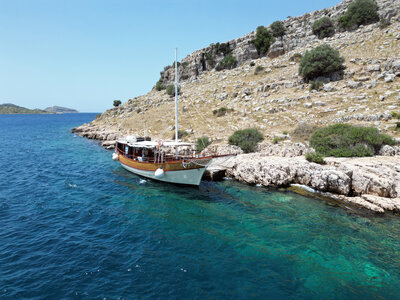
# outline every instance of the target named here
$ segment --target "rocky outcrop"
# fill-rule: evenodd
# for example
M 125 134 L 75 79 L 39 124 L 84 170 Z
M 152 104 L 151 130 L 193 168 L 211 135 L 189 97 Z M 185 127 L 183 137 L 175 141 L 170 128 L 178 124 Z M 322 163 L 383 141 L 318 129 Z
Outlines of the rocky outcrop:
M 101 142 L 101 145 L 107 149 L 114 149 L 116 140 L 120 138 L 122 135 L 121 133 L 113 129 L 102 126 L 97 126 L 92 123 L 84 124 L 78 127 L 72 129 L 72 133 L 90 139 L 96 140 Z
M 345 0 L 335 6 L 305 14 L 297 17 L 289 17 L 283 22 L 287 30 L 286 35 L 281 38 L 276 39 L 275 43 L 271 45 L 268 55 L 268 57 L 273 58 L 284 54 L 297 48 L 313 44 L 318 39 L 312 32 L 312 25 L 314 21 L 325 16 L 335 19 L 341 16 L 345 13 L 348 6 L 353 0 Z M 205 48 L 196 51 L 182 59 L 179 72 L 179 76 L 182 81 L 193 80 L 203 72 L 212 70 L 225 57 L 222 55 L 214 57 L 215 62 L 211 65 L 207 59 L 210 54 L 214 45 L 213 44 Z M 239 64 L 259 57 L 256 49 L 252 42 L 255 37 L 254 31 L 244 36 L 227 42 L 232 50 L 232 55 L 235 56 Z M 397 0 L 376 0 L 379 7 L 379 14 L 381 18 L 390 19 L 400 18 L 400 2 Z M 166 84 L 171 84 L 174 80 L 174 70 L 171 66 L 167 66 L 161 73 L 161 80 Z M 345 33 L 337 33 L 342 35 Z M 339 27 L 336 31 L 339 32 Z
M 231 159 L 231 167 L 227 169 L 227 175 L 245 183 L 270 187 L 286 187 L 292 184 L 298 184 L 307 186 L 319 191 L 341 195 L 345 200 L 378 212 L 389 211 L 400 212 L 400 166 L 400 157 L 346 158 L 326 158 L 327 165 L 320 165 L 306 161 L 303 157 L 289 157 L 267 156 L 258 153 L 237 156 Z
M 263 155 L 268 156 L 291 157 L 302 156 L 313 150 L 302 143 L 294 143 L 290 141 L 286 141 L 278 144 L 273 144 L 269 142 L 264 142 L 260 143 L 257 147 L 257 152 L 259 152 Z
M 232 154 L 236 155 L 245 153 L 243 151 L 240 147 L 232 145 L 218 144 L 212 144 L 205 148 L 200 154 L 202 156 L 210 156 L 223 155 Z

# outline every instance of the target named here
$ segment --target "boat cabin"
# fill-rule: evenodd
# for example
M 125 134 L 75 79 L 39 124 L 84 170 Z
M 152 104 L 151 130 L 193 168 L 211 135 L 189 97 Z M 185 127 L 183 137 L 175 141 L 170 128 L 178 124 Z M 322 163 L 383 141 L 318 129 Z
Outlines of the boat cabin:
M 193 144 L 189 143 L 178 142 L 172 141 L 167 141 L 163 142 L 161 141 L 155 142 L 157 141 L 146 140 L 138 141 L 138 139 L 123 139 L 117 141 L 116 146 L 116 152 L 121 155 L 125 156 L 125 157 L 139 162 L 156 163 L 163 163 L 168 161 L 172 161 L 181 160 L 190 157 L 194 157 Z M 176 151 L 175 153 L 177 147 L 184 147 L 186 151 L 183 151 L 186 155 L 182 155 L 182 150 L 177 159 L 176 155 Z

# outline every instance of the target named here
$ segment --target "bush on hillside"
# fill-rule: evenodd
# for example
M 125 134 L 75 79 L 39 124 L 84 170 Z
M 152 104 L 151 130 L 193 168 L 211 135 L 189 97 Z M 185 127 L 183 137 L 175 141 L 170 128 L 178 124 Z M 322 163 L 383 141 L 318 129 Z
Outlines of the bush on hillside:
M 319 91 L 320 90 L 321 90 L 323 86 L 323 82 L 319 80 L 315 81 L 311 81 L 310 87 L 310 91 L 315 90 Z
M 395 112 L 391 112 L 391 116 L 396 119 L 400 120 L 400 113 Z
M 323 158 L 323 156 L 318 153 L 312 152 L 310 152 L 306 154 L 305 157 L 307 161 L 312 162 L 319 164 L 324 164 L 326 163 Z
M 299 53 L 296 53 L 292 55 L 289 59 L 289 61 L 294 62 L 300 62 L 303 56 Z
M 257 75 L 263 71 L 264 71 L 264 67 L 260 66 L 258 66 L 255 68 L 254 75 Z
M 382 134 L 379 133 L 378 129 L 370 127 L 360 127 L 347 124 L 336 124 L 317 130 L 312 137 L 309 144 L 316 150 L 316 152 L 324 156 L 345 157 L 358 157 L 371 156 L 378 153 L 380 149 L 383 145 L 395 145 L 396 141 L 388 135 Z
M 173 97 L 171 96 L 175 96 L 175 85 L 171 84 L 167 86 L 166 88 L 166 92 L 169 96 Z M 179 95 L 181 90 L 179 86 L 178 87 L 178 95 Z
M 168 85 L 166 89 L 166 93 L 171 96 L 174 96 L 175 94 L 175 90 L 174 85 L 170 84 L 172 85 Z
M 335 31 L 333 22 L 330 18 L 325 16 L 317 20 L 313 23 L 312 28 L 313 34 L 315 34 L 318 38 L 322 39 L 326 37 L 330 37 L 334 35 Z
M 282 21 L 276 21 L 272 23 L 270 27 L 272 34 L 275 37 L 283 37 L 286 33 L 286 28 L 283 23 Z
M 226 115 L 226 113 L 234 111 L 232 110 L 234 109 L 229 109 L 225 107 L 221 107 L 221 108 L 213 110 L 213 114 L 217 116 L 218 117 L 220 117 Z
M 346 12 L 339 20 L 339 24 L 341 28 L 346 29 L 352 29 L 356 28 L 361 25 L 365 25 L 374 23 L 379 21 L 378 6 L 375 0 L 354 0 L 349 6 Z
M 257 50 L 258 54 L 262 56 L 267 54 L 270 47 L 273 43 L 275 39 L 272 34 L 267 28 L 263 26 L 259 26 L 256 31 L 256 36 L 253 42 Z
M 251 67 L 255 66 L 255 62 L 253 61 L 251 61 L 249 65 L 251 66 L 249 67 Z
M 263 136 L 261 132 L 254 128 L 248 128 L 250 129 L 239 130 L 234 132 L 234 134 L 229 137 L 228 141 L 230 145 L 234 145 L 238 146 L 246 153 L 254 152 L 257 144 L 258 143 L 263 140 Z
M 386 28 L 391 25 L 391 23 L 389 19 L 384 18 L 380 20 L 379 24 L 379 28 L 382 30 Z
M 211 143 L 208 137 L 206 136 L 202 137 L 201 137 L 197 139 L 196 143 L 197 151 L 201 152 L 203 150 L 208 146 L 211 144 Z
M 183 130 L 178 130 L 178 139 L 181 139 L 189 135 L 189 133 L 187 131 Z M 173 140 L 175 140 L 175 130 L 172 137 Z
M 220 61 L 216 67 L 216 70 L 219 71 L 225 69 L 231 69 L 236 67 L 238 62 L 236 58 L 231 54 L 228 54 L 221 62 Z
M 155 89 L 158 91 L 160 91 L 164 89 L 165 89 L 165 87 L 163 83 L 161 77 L 158 82 L 157 80 L 156 86 L 155 84 Z
M 119 100 L 114 100 L 113 102 L 113 106 L 115 107 L 119 107 L 117 106 L 121 105 L 122 102 Z
M 216 43 L 213 47 L 213 52 L 217 55 L 222 55 L 226 56 L 232 52 L 232 50 L 230 46 L 229 42 L 225 43 Z
M 333 73 L 344 70 L 345 68 L 343 64 L 345 60 L 342 56 L 341 58 L 339 51 L 332 48 L 328 45 L 322 45 L 317 47 L 310 51 L 307 51 L 303 58 L 301 60 L 299 67 L 299 74 L 303 77 L 306 82 L 313 80 L 321 76 L 329 76 Z

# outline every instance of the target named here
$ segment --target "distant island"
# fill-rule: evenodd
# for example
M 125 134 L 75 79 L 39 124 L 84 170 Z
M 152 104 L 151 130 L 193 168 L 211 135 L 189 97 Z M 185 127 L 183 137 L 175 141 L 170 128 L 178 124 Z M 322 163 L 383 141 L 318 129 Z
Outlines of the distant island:
M 43 110 L 41 109 L 30 109 L 13 104 L 9 103 L 4 103 L 6 104 L 0 104 L 0 114 L 43 114 L 64 113 L 78 113 L 78 111 L 73 109 L 62 107 L 57 106 L 49 107 Z
M 44 111 L 50 113 L 79 113 L 78 111 L 74 109 L 68 108 L 57 106 L 53 106 L 45 109 Z

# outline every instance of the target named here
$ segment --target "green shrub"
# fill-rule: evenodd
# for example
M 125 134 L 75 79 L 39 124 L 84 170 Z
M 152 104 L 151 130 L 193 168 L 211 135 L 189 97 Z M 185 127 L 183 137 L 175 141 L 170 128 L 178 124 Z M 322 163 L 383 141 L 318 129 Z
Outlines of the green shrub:
M 389 26 L 390 26 L 391 23 L 389 19 L 384 18 L 382 19 L 381 19 L 379 23 L 379 27 L 380 29 L 384 29 Z
M 274 37 L 281 37 L 285 35 L 286 33 L 286 28 L 283 23 L 282 21 L 276 21 L 271 24 L 270 28 Z
M 296 53 L 292 55 L 289 59 L 289 61 L 294 62 L 300 62 L 303 56 L 299 53 Z
M 230 145 L 234 145 L 238 146 L 246 153 L 254 152 L 257 143 L 263 140 L 263 135 L 257 129 L 253 128 L 248 128 L 250 129 L 247 129 L 235 131 L 235 133 L 229 137 L 228 141 Z
M 213 110 L 213 114 L 217 116 L 218 117 L 224 116 L 226 113 L 231 112 L 234 110 L 232 109 L 228 109 L 225 107 L 221 107 L 221 108 Z
M 391 116 L 396 119 L 400 120 L 400 113 L 392 112 L 391 111 Z
M 343 64 L 345 60 L 342 56 L 341 58 L 339 51 L 332 48 L 328 45 L 322 45 L 317 47 L 310 51 L 307 51 L 303 58 L 301 60 L 299 67 L 299 73 L 304 79 L 307 82 L 321 76 L 328 76 L 335 72 L 344 70 L 345 68 Z
M 165 89 L 165 87 L 163 83 L 161 77 L 158 82 L 157 80 L 156 86 L 155 84 L 155 89 L 158 91 L 160 91 L 164 89 Z
M 249 64 L 251 68 L 252 67 L 255 66 L 255 62 L 251 61 L 253 62 L 249 62 L 251 63 Z
M 396 141 L 388 135 L 382 134 L 379 133 L 378 129 L 370 127 L 360 127 L 347 124 L 336 124 L 317 130 L 312 137 L 309 144 L 316 150 L 316 152 L 324 156 L 345 157 L 358 157 L 371 156 L 379 152 L 380 148 L 384 145 L 395 145 Z
M 396 122 L 396 126 L 395 129 L 396 131 L 400 130 L 400 122 Z
M 325 16 L 315 21 L 312 26 L 312 30 L 313 32 L 318 38 L 322 39 L 326 37 L 330 37 L 334 35 L 335 31 L 333 22 L 330 18 Z
M 229 42 L 225 43 L 216 43 L 213 47 L 213 52 L 217 55 L 222 55 L 226 56 L 231 53 L 232 50 L 230 46 Z
M 213 51 L 205 53 L 205 55 L 204 55 L 206 63 L 212 68 L 214 68 L 216 63 L 212 52 Z
M 306 154 L 305 157 L 307 161 L 312 162 L 319 164 L 324 164 L 326 163 L 323 158 L 323 156 L 317 153 L 313 152 L 310 152 Z
M 310 91 L 314 90 L 318 90 L 317 91 L 322 89 L 323 85 L 323 82 L 319 80 L 315 81 L 311 81 L 310 87 Z
M 217 65 L 216 70 L 219 71 L 225 69 L 231 69 L 237 66 L 237 59 L 231 54 L 229 54 Z
M 113 106 L 115 107 L 119 107 L 117 106 L 121 105 L 122 102 L 119 100 L 114 100 L 113 102 Z
M 211 144 L 211 143 L 208 137 L 204 136 L 205 137 L 201 137 L 197 139 L 196 143 L 197 151 L 201 152 L 204 149 L 209 145 Z
M 346 12 L 339 20 L 339 24 L 341 28 L 346 29 L 353 29 L 361 25 L 371 24 L 379 21 L 378 7 L 377 3 L 373 0 L 354 0 L 349 6 Z
M 275 39 L 272 34 L 267 28 L 263 26 L 259 26 L 256 31 L 256 36 L 254 40 L 253 39 L 253 43 L 255 46 L 259 55 L 263 56 L 263 55 L 267 54 L 268 50 L 275 40 Z
M 260 73 L 264 70 L 264 67 L 260 66 L 258 66 L 255 68 L 254 75 L 258 75 Z
M 172 85 L 168 85 L 166 89 L 166 93 L 171 96 L 174 96 L 175 94 L 175 90 L 174 85 L 170 84 Z
M 178 130 L 178 139 L 182 139 L 184 137 L 188 136 L 189 134 L 187 131 L 183 130 Z M 175 139 L 175 133 L 174 131 L 172 138 L 174 141 Z

